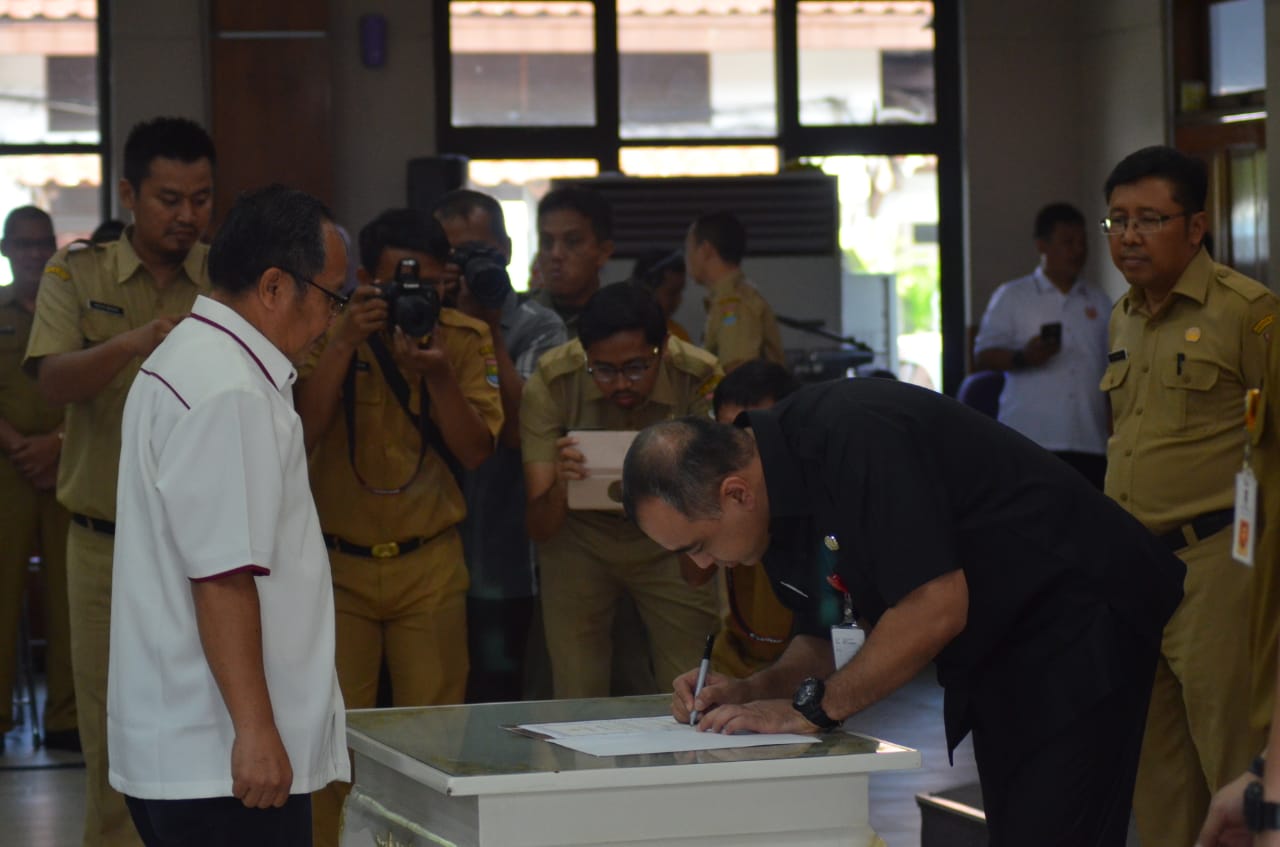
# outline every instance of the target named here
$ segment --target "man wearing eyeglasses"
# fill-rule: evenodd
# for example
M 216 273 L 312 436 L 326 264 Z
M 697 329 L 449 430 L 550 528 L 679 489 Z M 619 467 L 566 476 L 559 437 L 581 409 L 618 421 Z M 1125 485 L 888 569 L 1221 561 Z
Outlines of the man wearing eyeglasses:
M 1117 165 L 1104 185 L 1108 211 L 1103 223 L 1113 261 L 1130 285 L 1111 313 L 1108 365 L 1100 386 L 1110 397 L 1115 435 L 1109 440 L 1106 493 L 1134 515 L 1186 563 L 1185 598 L 1164 631 L 1133 804 L 1143 844 L 1193 844 L 1214 791 L 1243 771 L 1261 748 L 1263 737 L 1249 726 L 1248 593 L 1250 569 L 1232 559 L 1234 480 L 1245 458 L 1244 392 L 1261 386 L 1278 299 L 1261 284 L 1213 261 L 1201 245 L 1207 230 L 1207 172 L 1202 162 L 1166 147 L 1149 147 L 1131 154 Z
M 87 767 L 85 845 L 138 844 L 123 798 L 108 785 L 106 721 L 107 660 L 121 419 L 125 398 L 142 362 L 190 310 L 198 293 L 208 291 L 207 246 L 200 242 L 211 221 L 215 151 L 211 140 L 202 127 L 182 118 L 158 118 L 135 126 L 126 139 L 119 193 L 122 206 L 131 212 L 132 222 L 119 240 L 103 244 L 74 244 L 57 252 L 44 270 L 24 366 L 35 375 L 42 397 L 52 406 L 66 406 L 65 437 L 58 473 L 57 498 L 72 514 L 67 537 L 68 592 L 72 637 L 72 661 L 80 735 Z
M 34 381 L 21 368 L 44 267 L 56 250 L 53 222 L 47 212 L 31 205 L 12 210 L 5 220 L 0 252 L 9 260 L 13 284 L 0 289 L 0 447 L 7 461 L 0 460 L 0 502 L 7 504 L 0 512 L 0 557 L 0 631 L 8 640 L 18 629 L 29 557 L 38 548 L 43 566 L 47 638 L 46 661 L 47 696 L 43 716 L 43 745 L 55 749 L 80 750 L 71 666 L 65 554 L 69 514 L 56 500 L 54 490 L 63 434 L 63 409 L 42 402 Z M 0 734 L 13 728 L 13 700 L 11 693 L 16 667 L 16 650 L 0 649 Z
M 603 287 L 587 303 L 578 320 L 578 339 L 545 353 L 525 387 L 521 408 L 521 434 L 524 457 L 529 535 L 536 541 L 541 574 L 541 602 L 556 698 L 607 697 L 610 686 L 613 622 L 617 600 L 625 593 L 633 598 L 647 631 L 654 676 L 663 690 L 670 690 L 671 680 L 698 661 L 707 636 L 718 629 L 716 596 L 713 583 L 692 588 L 682 577 L 679 559 L 654 544 L 618 511 L 568 509 L 568 486 L 593 472 L 569 431 L 587 429 L 638 430 L 652 423 L 686 415 L 708 416 L 713 390 L 723 373 L 712 355 L 667 335 L 664 315 L 649 291 L 628 282 Z
M 503 416 L 488 326 L 451 308 L 442 308 L 428 340 L 410 339 L 401 327 L 389 328 L 388 283 L 404 276 L 402 260 L 415 260 L 420 281 L 441 287 L 451 247 L 440 224 L 428 214 L 407 208 L 384 211 L 359 232 L 359 284 L 349 305 L 314 351 L 298 385 L 297 398 L 309 450 L 312 487 L 331 564 L 336 609 L 337 671 L 347 708 L 375 707 L 380 667 L 385 659 L 395 707 L 462 703 L 468 674 L 466 597 L 469 581 L 458 527 L 465 514 L 465 502 L 451 463 L 472 471 L 492 454 Z M 338 844 L 339 812 L 349 786 L 337 784 L 314 796 L 315 844 Z

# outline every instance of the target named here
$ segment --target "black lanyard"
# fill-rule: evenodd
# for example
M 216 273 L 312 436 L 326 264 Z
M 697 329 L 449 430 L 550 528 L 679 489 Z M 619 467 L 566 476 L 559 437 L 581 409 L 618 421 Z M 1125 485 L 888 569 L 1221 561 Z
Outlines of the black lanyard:
M 428 445 L 432 446 L 452 470 L 454 460 L 444 443 L 442 434 L 429 416 L 429 397 L 424 380 L 420 380 L 420 411 L 414 414 L 409 403 L 409 386 L 379 335 L 371 335 L 367 342 L 383 374 L 385 381 L 405 413 L 418 428 L 420 436 L 419 453 L 414 471 L 404 483 L 394 488 L 384 488 L 371 485 L 362 476 L 356 464 L 355 446 L 357 442 L 355 406 L 356 380 L 356 356 L 353 356 L 346 373 L 343 386 L 343 403 L 346 422 L 349 460 L 356 479 L 367 491 L 376 495 L 394 495 L 402 493 L 411 485 L 421 471 Z

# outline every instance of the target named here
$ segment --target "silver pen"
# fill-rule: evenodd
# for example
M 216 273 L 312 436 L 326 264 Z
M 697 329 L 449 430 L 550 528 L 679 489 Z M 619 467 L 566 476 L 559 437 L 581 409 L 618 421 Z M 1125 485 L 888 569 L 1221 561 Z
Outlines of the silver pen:
M 694 702 L 704 688 L 709 670 L 715 634 L 707 635 L 704 653 L 700 664 L 694 692 Z M 699 713 L 696 708 L 690 711 L 689 722 L 690 727 L 696 725 L 699 717 Z

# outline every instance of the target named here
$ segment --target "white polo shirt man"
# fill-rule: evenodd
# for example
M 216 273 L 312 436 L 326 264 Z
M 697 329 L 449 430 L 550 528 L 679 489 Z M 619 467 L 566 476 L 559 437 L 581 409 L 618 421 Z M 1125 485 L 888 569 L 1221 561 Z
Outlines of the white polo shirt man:
M 1061 350 L 1039 367 L 1007 371 L 997 419 L 1053 452 L 1069 452 L 1105 456 L 1108 433 L 1106 400 L 1098 385 L 1106 366 L 1108 323 L 1112 303 L 1105 293 L 1078 278 L 1064 294 L 1038 267 L 1032 274 L 1001 285 L 992 296 L 974 343 L 975 355 L 989 348 L 1020 350 L 1031 338 L 1039 335 L 1044 324 L 1061 323 Z
M 275 721 L 293 772 L 292 795 L 312 792 L 335 780 L 350 780 L 343 707 L 334 664 L 334 607 L 328 561 L 308 481 L 302 426 L 293 406 L 292 386 L 297 374 L 287 357 L 250 323 L 228 307 L 202 295 L 188 318 L 180 323 L 146 361 L 129 394 L 123 418 L 108 690 L 110 785 L 128 796 L 156 800 L 218 797 L 232 795 L 231 748 L 236 733 L 202 647 L 190 583 L 248 570 L 255 574 L 261 612 L 263 664 Z

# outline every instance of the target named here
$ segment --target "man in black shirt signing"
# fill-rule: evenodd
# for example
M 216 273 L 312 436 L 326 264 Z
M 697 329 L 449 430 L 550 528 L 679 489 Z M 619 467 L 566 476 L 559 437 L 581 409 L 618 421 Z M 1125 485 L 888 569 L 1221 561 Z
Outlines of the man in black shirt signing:
M 814 732 L 833 727 L 896 690 L 933 661 L 945 691 L 944 712 L 949 750 L 972 730 L 992 845 L 1123 845 L 1151 682 L 1162 629 L 1182 596 L 1183 565 L 1145 529 L 1068 467 L 1024 437 L 938 394 L 887 380 L 851 380 L 810 386 L 767 411 L 745 413 L 734 428 L 691 418 L 652 426 L 638 437 L 625 460 L 623 484 L 626 509 L 646 533 L 668 550 L 689 554 L 701 567 L 763 561 L 777 597 L 796 611 L 797 635 L 776 663 L 742 681 L 714 675 L 694 702 L 692 675 L 676 679 L 672 713 L 683 721 L 694 708 L 704 714 L 698 728 L 710 731 Z M 837 671 L 829 630 L 851 604 L 869 633 L 863 649 Z

